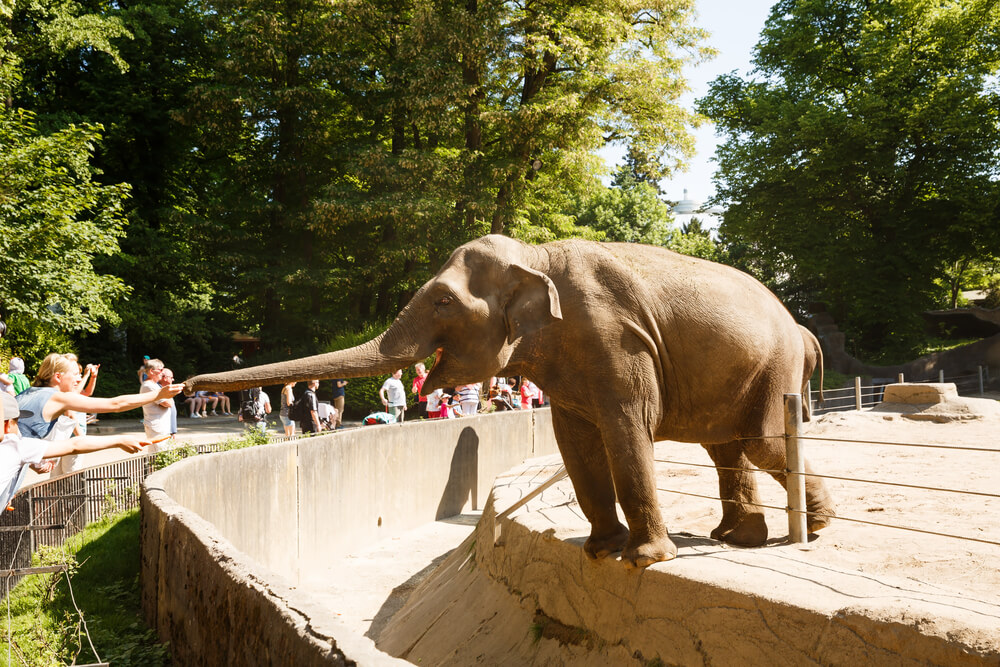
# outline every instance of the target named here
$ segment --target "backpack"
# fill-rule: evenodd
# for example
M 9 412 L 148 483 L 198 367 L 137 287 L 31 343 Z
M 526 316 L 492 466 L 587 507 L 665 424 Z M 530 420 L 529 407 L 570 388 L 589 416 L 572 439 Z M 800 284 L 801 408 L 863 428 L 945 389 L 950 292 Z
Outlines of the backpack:
M 394 415 L 384 412 L 375 412 L 365 417 L 362 421 L 363 425 L 390 424 L 396 423 L 397 419 Z
M 259 422 L 265 419 L 264 407 L 260 403 L 260 388 L 253 388 L 246 392 L 241 392 L 241 397 L 249 394 L 249 398 L 242 400 L 239 413 L 244 422 Z
M 301 422 L 311 420 L 311 403 L 309 399 L 309 395 L 314 395 L 312 391 L 307 390 L 297 397 L 289 407 L 288 414 L 289 419 L 295 422 Z

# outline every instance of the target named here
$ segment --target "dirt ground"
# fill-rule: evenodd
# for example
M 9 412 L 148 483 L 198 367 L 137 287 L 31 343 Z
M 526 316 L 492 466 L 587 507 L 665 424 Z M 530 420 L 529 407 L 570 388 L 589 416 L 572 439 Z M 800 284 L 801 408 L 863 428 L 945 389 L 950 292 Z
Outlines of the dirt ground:
M 805 425 L 806 456 L 817 474 L 872 482 L 826 479 L 841 518 L 819 533 L 808 557 L 871 574 L 886 574 L 956 589 L 984 601 L 1000 602 L 1000 456 L 1000 415 L 938 423 L 916 420 L 878 406 L 872 410 L 828 413 Z M 657 443 L 661 506 L 670 530 L 706 536 L 719 520 L 718 502 L 671 493 L 667 489 L 714 496 L 715 471 L 662 461 L 711 463 L 699 446 L 676 443 Z M 762 473 L 758 483 L 764 505 L 786 506 L 784 490 Z M 788 533 L 786 514 L 776 510 L 765 510 L 772 541 L 782 541 Z M 844 442 L 861 440 L 894 443 L 932 444 L 988 450 L 973 451 Z M 854 522 L 849 519 L 972 538 L 965 540 Z M 910 487 L 932 487 L 969 492 L 959 493 Z M 912 485 L 906 487 L 871 482 Z

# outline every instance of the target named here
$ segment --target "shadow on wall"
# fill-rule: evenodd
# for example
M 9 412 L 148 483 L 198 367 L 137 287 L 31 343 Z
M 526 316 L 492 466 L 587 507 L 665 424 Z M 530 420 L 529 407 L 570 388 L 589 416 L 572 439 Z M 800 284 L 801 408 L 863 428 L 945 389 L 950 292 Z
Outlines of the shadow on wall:
M 448 480 L 434 518 L 438 521 L 461 513 L 468 498 L 472 509 L 478 509 L 478 460 L 479 436 L 473 428 L 465 427 L 460 434 L 452 456 Z

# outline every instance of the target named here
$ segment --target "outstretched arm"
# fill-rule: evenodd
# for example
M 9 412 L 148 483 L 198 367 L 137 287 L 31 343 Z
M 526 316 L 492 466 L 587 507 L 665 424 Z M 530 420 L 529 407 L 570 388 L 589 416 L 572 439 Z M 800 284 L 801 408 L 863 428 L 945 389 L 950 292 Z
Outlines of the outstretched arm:
M 66 409 L 94 413 L 107 413 L 120 412 L 140 407 L 147 404 L 172 398 L 183 390 L 183 384 L 174 384 L 162 388 L 157 392 L 150 392 L 128 395 L 123 395 L 111 398 L 98 398 L 86 396 L 73 392 L 56 392 L 46 404 L 44 417 L 48 419 L 55 418 Z
M 68 440 L 52 442 L 46 446 L 44 457 L 51 458 L 74 454 L 88 453 L 117 447 L 129 453 L 134 453 L 151 444 L 147 439 L 130 435 L 116 435 L 114 436 L 78 436 Z

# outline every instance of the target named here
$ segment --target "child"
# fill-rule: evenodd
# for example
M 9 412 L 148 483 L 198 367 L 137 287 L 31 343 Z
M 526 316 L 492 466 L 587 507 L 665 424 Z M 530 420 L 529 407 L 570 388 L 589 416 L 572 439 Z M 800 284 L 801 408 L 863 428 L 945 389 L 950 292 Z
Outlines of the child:
M 82 436 L 59 441 L 49 441 L 20 436 L 17 419 L 33 417 L 33 412 L 20 409 L 14 397 L 4 392 L 0 392 L 0 401 L 2 405 L 3 439 L 0 443 L 0 508 L 6 507 L 22 483 L 29 465 L 38 472 L 48 472 L 53 467 L 53 462 L 44 460 L 71 454 L 80 454 L 117 447 L 134 454 L 152 443 L 133 435 L 99 436 Z

